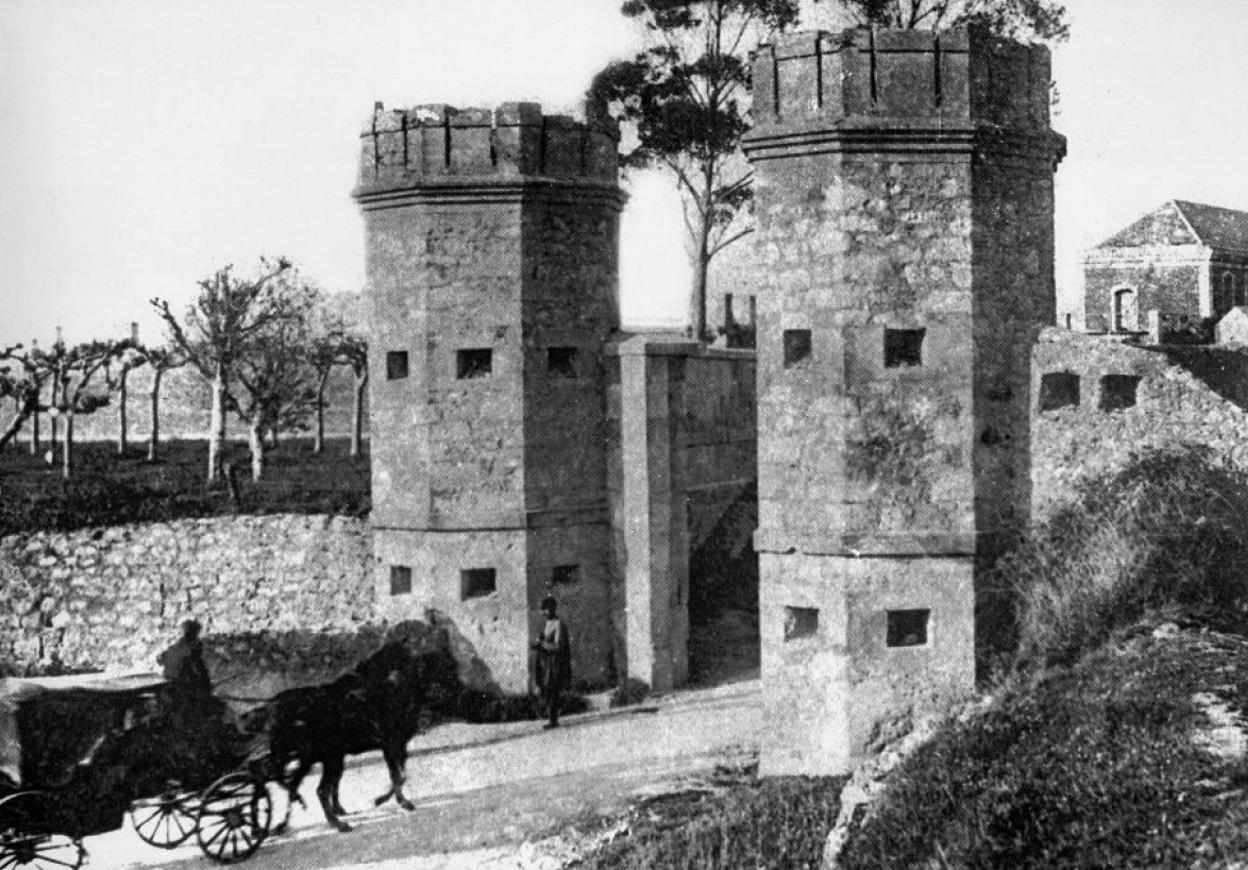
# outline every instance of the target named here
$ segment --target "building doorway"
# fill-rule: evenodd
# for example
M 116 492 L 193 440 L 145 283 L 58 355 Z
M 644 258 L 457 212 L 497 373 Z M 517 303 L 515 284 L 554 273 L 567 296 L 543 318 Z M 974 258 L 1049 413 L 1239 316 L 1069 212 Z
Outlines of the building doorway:
M 1133 332 L 1139 330 L 1138 307 L 1136 294 L 1133 288 L 1126 287 L 1115 289 L 1113 296 L 1113 332 Z

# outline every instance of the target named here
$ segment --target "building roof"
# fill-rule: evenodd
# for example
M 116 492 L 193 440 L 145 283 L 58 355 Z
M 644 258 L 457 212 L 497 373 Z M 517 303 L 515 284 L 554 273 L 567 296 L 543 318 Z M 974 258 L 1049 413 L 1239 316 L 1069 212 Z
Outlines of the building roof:
M 1097 245 L 1097 249 L 1132 247 L 1151 245 L 1201 245 L 1216 249 L 1248 252 L 1248 212 L 1180 200 L 1171 200 Z

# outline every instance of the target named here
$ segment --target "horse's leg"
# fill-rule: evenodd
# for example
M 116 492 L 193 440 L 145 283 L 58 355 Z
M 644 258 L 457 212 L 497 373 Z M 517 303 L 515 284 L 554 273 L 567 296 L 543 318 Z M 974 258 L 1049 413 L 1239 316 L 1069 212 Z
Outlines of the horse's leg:
M 312 766 L 312 762 L 298 759 L 297 766 L 294 772 L 288 777 L 283 777 L 280 781 L 288 796 L 284 819 L 273 829 L 273 833 L 278 834 L 284 833 L 288 827 L 294 803 L 306 808 L 306 803 L 299 792 L 300 785 Z
M 349 814 L 347 810 L 345 810 L 340 802 L 339 795 L 339 783 L 335 783 L 332 793 L 331 800 L 336 813 L 339 815 L 345 815 Z
M 397 742 L 383 749 L 383 754 L 385 758 L 390 775 L 392 787 L 390 793 L 395 799 L 399 806 L 408 811 L 414 810 L 414 804 L 404 795 L 403 788 L 405 781 L 406 746 L 404 742 Z
M 322 776 L 317 788 L 317 795 L 327 821 L 341 832 L 347 832 L 352 829 L 350 825 L 338 818 L 333 802 L 333 797 L 337 789 L 345 768 L 344 756 L 337 755 L 322 760 Z

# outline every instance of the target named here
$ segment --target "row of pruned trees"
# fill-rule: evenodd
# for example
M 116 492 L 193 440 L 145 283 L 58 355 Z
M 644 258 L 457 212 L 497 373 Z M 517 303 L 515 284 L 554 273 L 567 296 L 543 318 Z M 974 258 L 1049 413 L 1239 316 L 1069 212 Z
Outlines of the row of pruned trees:
M 255 274 L 240 278 L 229 265 L 200 281 L 195 301 L 179 315 L 164 298 L 150 300 L 167 329 L 167 342 L 159 346 L 142 345 L 135 329 L 127 340 L 87 342 L 70 346 L 59 337 L 50 350 L 18 344 L 0 348 L 0 398 L 11 399 L 13 413 L 0 432 L 0 449 L 7 445 L 29 423 L 32 453 L 40 451 L 42 418 L 50 423 L 49 463 L 60 449 L 63 477 L 73 476 L 73 417 L 91 413 L 118 399 L 118 455 L 127 453 L 129 381 L 131 372 L 145 366 L 151 370 L 148 460 L 156 461 L 159 448 L 160 395 L 166 372 L 187 365 L 209 385 L 211 403 L 206 476 L 211 483 L 221 478 L 228 415 L 232 414 L 247 428 L 253 480 L 262 478 L 267 448 L 276 443 L 279 432 L 315 428 L 314 452 L 324 451 L 326 390 L 332 370 L 343 365 L 353 371 L 355 384 L 350 453 L 359 456 L 364 425 L 363 404 L 368 377 L 367 343 L 352 325 L 356 319 L 345 296 L 327 294 L 305 281 L 285 258 L 263 261 Z

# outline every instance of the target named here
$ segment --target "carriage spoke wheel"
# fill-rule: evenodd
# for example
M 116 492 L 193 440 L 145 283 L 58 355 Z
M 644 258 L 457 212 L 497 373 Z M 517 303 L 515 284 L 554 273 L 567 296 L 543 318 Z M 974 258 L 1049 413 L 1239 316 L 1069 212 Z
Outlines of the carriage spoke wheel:
M 0 870 L 74 870 L 82 865 L 85 858 L 85 850 L 80 841 L 65 834 L 38 832 L 53 818 L 49 795 L 37 792 L 20 792 L 0 799 Z
M 272 817 L 272 803 L 263 781 L 246 772 L 235 772 L 220 778 L 203 792 L 196 827 L 196 837 L 204 854 L 220 863 L 230 863 L 242 860 L 254 853 L 268 833 Z
M 134 829 L 141 839 L 157 848 L 170 849 L 180 845 L 195 831 L 197 807 L 193 795 L 178 791 L 168 791 L 157 797 L 135 801 L 131 807 L 131 817 Z

